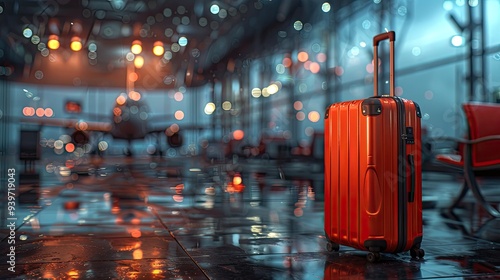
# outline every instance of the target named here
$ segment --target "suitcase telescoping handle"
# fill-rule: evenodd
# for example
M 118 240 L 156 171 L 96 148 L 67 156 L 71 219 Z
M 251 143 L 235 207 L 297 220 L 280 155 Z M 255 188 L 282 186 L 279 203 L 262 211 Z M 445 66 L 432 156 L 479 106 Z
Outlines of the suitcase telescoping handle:
M 379 42 L 385 40 L 389 39 L 390 43 L 390 62 L 389 60 L 390 66 L 390 96 L 394 96 L 394 52 L 395 32 L 393 31 L 390 31 L 376 35 L 373 39 L 374 57 L 373 63 L 374 67 L 374 96 L 378 96 L 378 48 Z

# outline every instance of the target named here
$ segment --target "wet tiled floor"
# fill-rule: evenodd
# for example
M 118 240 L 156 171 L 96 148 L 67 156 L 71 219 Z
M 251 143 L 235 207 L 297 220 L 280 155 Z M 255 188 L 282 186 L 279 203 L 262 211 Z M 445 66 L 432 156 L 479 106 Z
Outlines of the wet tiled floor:
M 460 176 L 426 172 L 423 177 L 424 209 L 423 213 L 424 235 L 422 247 L 425 251 L 425 259 L 412 259 L 408 253 L 384 254 L 379 262 L 371 263 L 367 261 L 365 252 L 342 246 L 338 253 L 327 252 L 323 226 L 323 176 L 321 164 L 301 161 L 283 162 L 264 160 L 250 160 L 237 162 L 211 163 L 198 158 L 128 158 L 116 157 L 80 164 L 70 172 L 56 164 L 41 163 L 36 168 L 40 184 L 38 196 L 32 186 L 37 180 L 36 176 L 23 174 L 23 164 L 17 167 L 20 195 L 16 204 L 17 229 L 12 233 L 7 226 L 6 200 L 2 200 L 0 267 L 0 276 L 9 279 L 342 279 L 447 279 L 500 278 L 500 221 L 488 218 L 468 197 L 455 214 L 459 219 L 444 218 L 441 211 L 458 191 L 462 182 Z M 496 199 L 500 193 L 497 180 L 483 181 L 490 199 Z M 9 238 L 13 233 L 15 237 L 15 273 L 8 270 L 11 266 Z

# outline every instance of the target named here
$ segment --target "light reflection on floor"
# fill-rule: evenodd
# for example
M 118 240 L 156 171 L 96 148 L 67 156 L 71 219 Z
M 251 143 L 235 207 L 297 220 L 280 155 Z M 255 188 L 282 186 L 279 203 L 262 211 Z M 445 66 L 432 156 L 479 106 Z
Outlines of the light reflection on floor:
M 426 252 L 424 260 L 414 260 L 407 254 L 384 254 L 378 263 L 368 263 L 366 253 L 342 246 L 339 253 L 327 253 L 323 227 L 323 174 L 320 164 L 300 161 L 284 162 L 258 160 L 211 164 L 197 158 L 172 159 L 144 158 L 125 159 L 117 157 L 96 161 L 100 166 L 78 165 L 67 175 L 67 169 L 57 172 L 48 173 L 45 168 L 40 168 L 39 193 L 33 192 L 32 182 L 38 180 L 35 175 L 24 177 L 17 215 L 19 219 L 16 235 L 16 272 L 10 275 L 18 278 L 67 279 L 296 279 L 336 279 L 344 277 L 361 279 L 462 278 L 500 277 L 500 222 L 486 218 L 469 198 L 456 213 L 460 220 L 446 219 L 440 213 L 460 186 L 462 179 L 440 174 L 424 174 L 424 239 L 422 245 Z M 9 249 L 6 242 L 9 232 L 4 225 L 0 233 L 3 238 L 0 255 L 0 267 L 3 276 L 6 271 Z M 491 197 L 498 195 L 498 189 L 492 188 Z M 499 182 L 493 181 L 488 186 L 495 186 Z

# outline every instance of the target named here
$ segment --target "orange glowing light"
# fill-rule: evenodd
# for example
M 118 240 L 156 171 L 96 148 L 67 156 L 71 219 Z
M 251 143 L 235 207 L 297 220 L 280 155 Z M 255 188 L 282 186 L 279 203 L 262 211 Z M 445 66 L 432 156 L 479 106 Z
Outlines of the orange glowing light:
M 78 278 L 79 276 L 79 274 L 77 270 L 72 270 L 68 271 L 67 275 L 71 278 Z
M 315 74 L 319 72 L 320 70 L 320 65 L 316 62 L 312 62 L 309 67 L 310 68 L 309 70 L 313 73 Z
M 71 113 L 80 113 L 82 108 L 81 107 L 80 103 L 75 101 L 67 101 L 65 105 L 65 108 L 66 112 Z
M 141 231 L 136 229 L 137 230 L 132 230 L 130 234 L 131 234 L 132 237 L 136 238 L 140 238 L 142 235 Z
M 312 62 L 310 61 L 305 61 L 303 66 L 306 70 L 310 70 L 310 66 Z
M 141 94 L 139 92 L 135 91 L 130 91 L 128 95 L 129 98 L 135 101 L 137 101 L 141 99 Z
M 285 57 L 282 62 L 282 64 L 286 67 L 291 67 L 292 63 L 292 62 L 291 58 L 287 57 Z
M 68 143 L 67 145 L 66 143 L 65 150 L 69 153 L 75 152 L 74 151 L 75 149 L 75 145 L 72 143 Z
M 134 72 L 133 72 L 129 74 L 129 80 L 132 82 L 136 82 L 138 79 L 138 74 Z
M 338 76 L 342 76 L 344 74 L 344 70 L 343 67 L 339 66 L 335 67 L 335 71 L 334 69 L 336 75 Z
M 169 128 L 170 131 L 174 133 L 177 133 L 178 132 L 180 128 L 179 125 L 174 123 L 175 124 L 172 124 Z
M 305 118 L 305 113 L 300 111 L 301 112 L 297 112 L 296 115 L 296 119 L 300 121 L 303 121 Z
M 309 57 L 307 53 L 308 52 L 302 51 L 298 53 L 297 57 L 298 61 L 303 62 L 307 61 Z
M 76 129 L 82 131 L 84 131 L 88 129 L 88 124 L 84 121 L 79 121 L 75 126 Z
M 32 107 L 24 107 L 23 110 L 23 115 L 28 116 L 34 116 L 35 114 L 35 109 Z
M 316 56 L 316 60 L 321 63 L 325 62 L 326 60 L 326 54 L 324 53 L 318 53 Z
M 182 120 L 184 117 L 184 112 L 180 110 L 176 111 L 174 115 L 177 120 Z
M 45 113 L 45 110 L 42 108 L 37 108 L 36 111 L 36 115 L 39 117 L 43 117 Z
M 297 110 L 301 110 L 303 107 L 303 103 L 300 101 L 295 101 L 293 105 L 294 109 Z
M 233 138 L 236 140 L 242 140 L 244 137 L 244 131 L 242 130 L 237 130 L 233 131 Z
M 179 184 L 175 186 L 175 190 L 176 194 L 182 194 L 182 192 L 184 189 L 184 184 Z
M 141 56 L 137 55 L 134 60 L 134 66 L 139 69 L 143 67 L 144 65 L 144 58 Z
M 133 251 L 133 259 L 142 259 L 143 257 L 143 251 L 141 249 L 137 249 Z
M 50 35 L 47 43 L 47 47 L 53 50 L 59 49 L 60 45 L 59 39 L 57 35 Z
M 116 102 L 119 105 L 124 105 L 126 102 L 126 97 L 122 95 L 121 95 L 117 97 Z
M 45 116 L 48 117 L 52 117 L 53 115 L 53 110 L 50 108 L 46 108 L 44 111 Z

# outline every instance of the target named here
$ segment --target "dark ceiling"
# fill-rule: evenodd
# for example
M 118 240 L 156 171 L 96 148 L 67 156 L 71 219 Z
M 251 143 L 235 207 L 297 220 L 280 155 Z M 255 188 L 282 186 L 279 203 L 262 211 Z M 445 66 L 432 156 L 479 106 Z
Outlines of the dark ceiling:
M 322 4 L 314 0 L 223 0 L 217 1 L 195 0 L 33 0 L 0 0 L 0 79 L 25 82 L 57 85 L 122 87 L 126 86 L 127 66 L 130 62 L 126 58 L 133 40 L 141 40 L 143 48 L 144 67 L 136 70 L 139 78 L 135 85 L 144 89 L 173 88 L 181 86 L 199 86 L 239 67 L 232 67 L 255 55 L 262 55 L 270 45 L 286 39 L 277 35 L 279 31 L 291 30 L 295 20 L 308 20 L 312 8 L 320 8 Z M 84 48 L 77 53 L 68 49 L 72 36 L 80 36 Z M 152 49 L 155 40 L 163 42 L 167 54 L 162 57 L 153 56 Z M 48 37 L 53 34 L 58 35 L 61 44 L 58 50 L 47 50 Z M 178 45 L 182 35 L 189 41 L 184 47 Z M 213 4 L 217 4 L 221 11 L 215 14 L 210 11 Z M 27 28 L 33 32 L 24 36 L 22 31 Z M 91 53 L 95 45 L 96 51 Z

